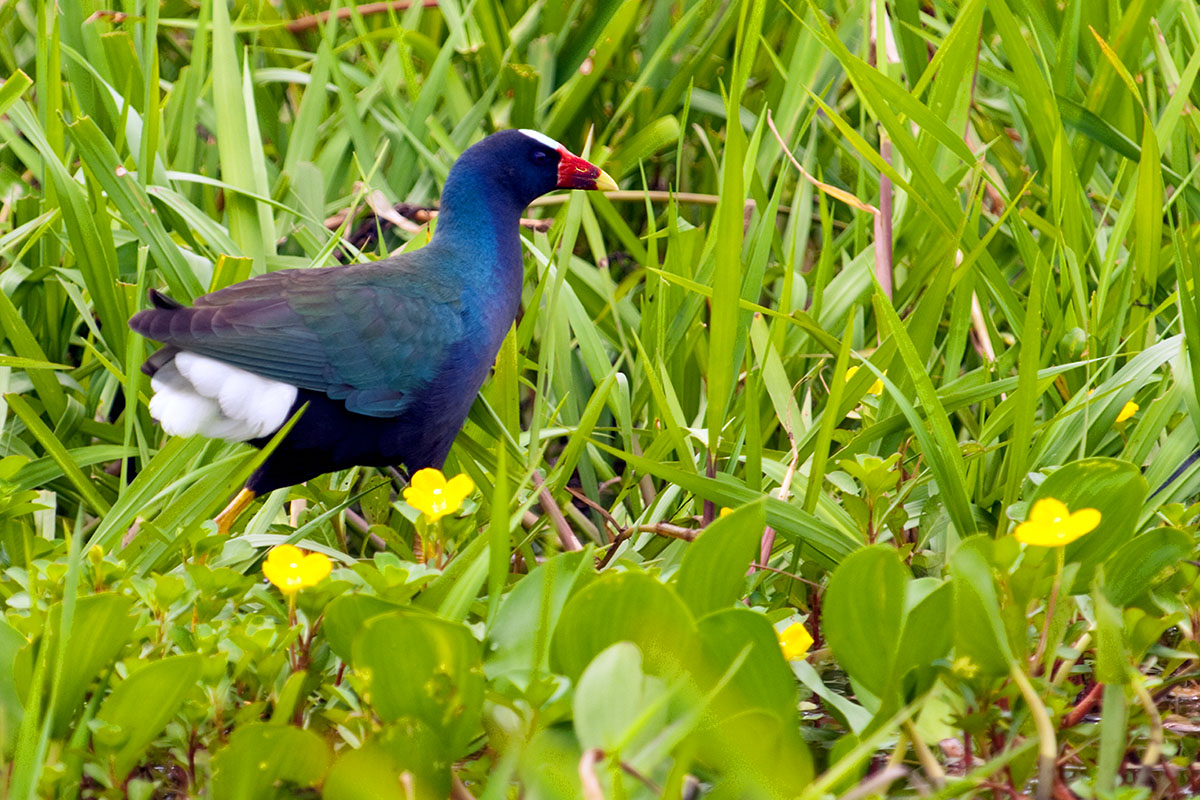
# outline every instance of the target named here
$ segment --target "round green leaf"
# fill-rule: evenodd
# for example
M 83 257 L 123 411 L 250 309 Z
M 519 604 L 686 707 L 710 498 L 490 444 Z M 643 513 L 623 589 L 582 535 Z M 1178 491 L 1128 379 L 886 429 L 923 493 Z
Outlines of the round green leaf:
M 830 578 L 822 606 L 822 629 L 839 663 L 852 678 L 877 696 L 882 694 L 890 675 L 890 666 L 900 638 L 905 604 L 905 588 L 910 576 L 894 548 L 886 545 L 876 545 L 856 551 L 846 558 Z
M 365 622 L 372 617 L 405 608 L 397 604 L 372 595 L 354 594 L 344 594 L 332 600 L 325 609 L 324 632 L 331 649 L 344 661 L 348 663 L 352 662 L 352 646 L 354 638 L 362 629 Z
M 957 656 L 968 660 L 970 669 L 991 676 L 1008 674 L 1013 657 L 1002 617 L 991 568 L 982 550 L 991 546 L 992 540 L 983 534 L 965 539 L 951 559 L 954 610 L 953 617 L 954 644 Z
M 797 696 L 796 681 L 784 658 L 774 629 L 763 615 L 744 607 L 735 607 L 713 613 L 701 619 L 697 625 L 701 641 L 702 665 L 697 672 L 706 680 L 703 689 L 708 690 L 722 683 L 723 688 L 711 702 L 715 711 L 730 713 L 735 709 L 760 708 L 776 713 L 788 712 L 795 707 Z M 727 673 L 740 659 L 741 663 L 731 675 Z
M 463 755 L 467 746 L 480 730 L 484 684 L 479 643 L 464 625 L 408 611 L 380 615 L 367 620 L 353 644 L 353 666 L 365 682 L 367 699 L 379 717 L 390 722 L 418 720 L 440 737 L 454 758 Z
M 642 667 L 642 655 L 636 646 L 628 642 L 618 642 L 594 658 L 580 678 L 573 697 L 573 715 L 576 734 L 583 749 L 595 747 L 608 751 L 635 752 L 640 745 L 662 732 L 667 720 L 666 705 L 659 702 L 667 689 L 661 680 L 644 674 Z M 650 715 L 646 712 L 657 704 L 658 713 Z
M 399 796 L 398 790 L 411 780 L 413 798 L 444 798 L 449 795 L 451 786 L 451 762 L 438 736 L 421 722 L 412 721 L 390 725 L 359 748 L 343 752 L 331 768 L 322 788 L 322 800 L 393 800 Z
M 315 786 L 325 774 L 329 766 L 330 756 L 328 747 L 323 739 L 313 732 L 293 727 L 252 722 L 236 729 L 225 746 L 213 756 L 212 800 L 264 800 L 294 796 L 284 784 L 301 787 Z
M 758 550 L 765 526 L 764 504 L 757 502 L 715 520 L 686 550 L 676 577 L 676 591 L 696 617 L 733 604 L 745 594 L 747 571 Z
M 1185 532 L 1171 528 L 1159 528 L 1139 535 L 1124 544 L 1104 564 L 1105 594 L 1114 605 L 1121 607 L 1129 605 L 1150 588 L 1164 571 L 1173 567 L 1188 556 L 1193 546 L 1192 538 Z
M 117 686 L 105 700 L 96 718 L 121 730 L 119 742 L 114 748 L 106 748 L 97 739 L 96 750 L 111 759 L 113 773 L 120 778 L 125 777 L 146 749 L 173 718 L 190 690 L 195 687 L 200 674 L 202 657 L 195 653 L 165 658 L 146 665 Z
M 658 675 L 674 674 L 690 663 L 697 644 L 695 624 L 690 613 L 675 593 L 645 573 L 625 572 L 602 575 L 576 594 L 567 604 L 555 630 L 551 651 L 552 664 L 576 681 L 593 658 L 613 644 L 623 641 L 633 642 L 644 655 L 647 673 Z
M 584 551 L 558 554 L 537 567 L 521 580 L 506 594 L 488 631 L 486 671 L 489 677 L 504 676 L 521 684 L 523 676 L 548 669 L 550 641 L 559 619 L 570 598 L 584 585 L 595 577 L 591 556 Z

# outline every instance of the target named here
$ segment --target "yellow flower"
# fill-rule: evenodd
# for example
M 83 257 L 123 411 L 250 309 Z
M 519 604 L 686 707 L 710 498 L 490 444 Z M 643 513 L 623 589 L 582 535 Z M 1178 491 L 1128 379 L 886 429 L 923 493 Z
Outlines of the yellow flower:
M 1015 538 L 1024 544 L 1051 547 L 1063 546 L 1079 538 L 1096 528 L 1101 520 L 1101 513 L 1095 508 L 1086 508 L 1070 513 L 1066 505 L 1054 498 L 1044 498 L 1037 501 L 1033 506 L 1028 520 L 1018 525 L 1014 532 Z
M 719 517 L 723 517 L 727 516 L 732 513 L 733 513 L 733 509 L 729 507 L 722 507 L 719 512 Z
M 791 661 L 803 659 L 806 654 L 813 644 L 814 640 L 802 623 L 794 623 L 782 631 L 777 631 L 777 637 L 785 659 Z
M 968 679 L 972 678 L 978 673 L 979 667 L 969 656 L 964 655 L 956 658 L 952 664 L 951 669 L 953 673 L 960 677 Z
M 1115 423 L 1122 423 L 1134 416 L 1138 412 L 1140 407 L 1137 403 L 1130 401 L 1125 404 L 1122 408 L 1115 420 Z
M 435 522 L 442 517 L 455 512 L 462 506 L 463 500 L 475 490 L 472 480 L 463 473 L 447 480 L 440 470 L 432 468 L 418 470 L 412 477 L 410 486 L 404 489 L 403 495 L 406 502 L 426 516 L 430 522 Z
M 308 554 L 293 545 L 285 544 L 272 549 L 263 564 L 263 572 L 270 582 L 286 594 L 292 594 L 302 589 L 316 585 L 331 573 L 331 560 L 323 554 L 314 552 Z
M 881 379 L 877 379 L 867 390 L 868 394 L 876 396 L 881 396 L 885 387 Z M 860 367 L 856 365 L 849 367 L 845 375 L 845 379 L 848 383 L 852 377 L 859 371 Z

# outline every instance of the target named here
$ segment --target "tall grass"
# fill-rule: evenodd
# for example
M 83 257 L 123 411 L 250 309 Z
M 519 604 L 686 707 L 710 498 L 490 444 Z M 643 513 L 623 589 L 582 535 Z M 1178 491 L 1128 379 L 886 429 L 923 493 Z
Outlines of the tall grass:
M 286 541 L 355 558 L 380 550 L 411 560 L 415 513 L 369 469 L 350 470 L 275 493 L 247 514 L 235 540 L 214 541 L 208 521 L 248 476 L 254 454 L 240 445 L 165 438 L 147 414 L 149 386 L 138 367 L 151 348 L 125 326 L 154 286 L 183 301 L 264 271 L 372 259 L 425 241 L 426 231 L 369 215 L 381 203 L 433 208 L 450 163 L 468 145 L 498 127 L 535 127 L 606 168 L 623 192 L 546 198 L 528 212 L 553 224 L 527 233 L 524 308 L 447 463 L 479 485 L 477 538 L 462 530 L 457 556 L 427 591 L 426 608 L 494 630 L 500 609 L 529 582 L 510 566 L 552 565 L 564 525 L 612 570 L 672 576 L 717 510 L 762 502 L 752 574 L 737 593 L 776 623 L 802 613 L 815 631 L 828 574 L 867 544 L 888 543 L 921 578 L 945 579 L 959 544 L 977 532 L 1003 540 L 1049 473 L 1081 458 L 1119 458 L 1145 474 L 1128 535 L 1168 524 L 1195 538 L 1200 472 L 1200 304 L 1197 300 L 1196 83 L 1200 18 L 1191 2 L 955 2 L 852 0 L 397 3 L 321 10 L 301 2 L 19 3 L 0 6 L 0 391 L 0 470 L 0 590 L 10 602 L 10 630 L 35 639 L 50 603 L 62 601 L 58 645 L 69 641 L 78 575 L 120 562 L 119 578 L 143 588 L 170 575 L 196 582 L 195 562 L 253 575 L 264 547 Z M 803 730 L 824 777 L 807 792 L 841 791 L 875 750 L 894 747 L 948 796 L 1015 779 L 1036 735 L 1024 711 L 970 728 L 992 690 L 939 687 L 884 715 L 836 650 L 796 673 L 828 714 Z M 13 692 L 25 715 L 7 750 L 11 796 L 98 791 L 87 727 L 107 683 L 70 727 L 58 726 L 65 654 L 43 646 Z M 1137 681 L 1181 669 L 1195 656 L 1193 566 L 1179 568 L 1125 623 L 1134 638 L 1159 630 L 1126 654 Z M 1128 720 L 1094 725 L 1069 745 L 1102 788 L 1131 773 L 1123 749 L 1163 735 L 1148 704 L 1129 687 Z M 497 772 L 551 797 L 523 760 L 573 753 L 551 724 L 569 715 L 550 696 L 499 686 L 496 697 L 546 705 L 511 759 L 489 732 Z M 1033 589 L 1001 582 L 1001 604 L 1017 602 L 1008 635 L 1025 643 L 1025 623 L 1050 626 L 1065 649 L 1098 627 L 1089 584 L 1081 583 L 1068 616 L 1046 619 Z M 923 741 L 992 732 L 1006 730 L 973 778 L 945 783 Z M 651 784 L 682 787 L 688 759 L 673 750 L 676 769 L 643 753 Z M 855 726 L 838 670 L 846 669 L 878 726 Z M 652 792 L 614 767 L 603 791 Z M 1075 700 L 1061 682 L 1042 688 L 1056 715 Z M 325 721 L 338 746 L 362 743 L 362 730 Z M 265 679 L 245 697 L 279 702 L 284 682 Z M 536 617 L 538 659 L 558 618 Z M 182 619 L 169 598 L 146 619 Z M 368 241 L 353 234 L 365 219 L 382 234 Z M 1156 792 L 1185 779 L 1156 771 Z M 1168 740 L 1168 752 L 1185 758 L 1195 745 Z M 135 670 L 124 665 L 102 675 L 113 684 Z M 10 665 L 24 638 L 0 647 Z M 501 777 L 482 796 L 508 796 Z M 895 791 L 918 791 L 897 772 Z

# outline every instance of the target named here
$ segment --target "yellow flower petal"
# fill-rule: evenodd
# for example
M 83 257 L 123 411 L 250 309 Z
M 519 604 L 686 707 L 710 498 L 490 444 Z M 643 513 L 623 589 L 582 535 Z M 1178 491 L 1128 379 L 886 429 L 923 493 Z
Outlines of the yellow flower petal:
M 1099 510 L 1092 508 L 1084 508 L 1070 515 L 1066 521 L 1066 534 L 1073 540 L 1082 536 L 1096 528 L 1100 524 L 1101 516 Z
M 802 623 L 794 623 L 782 631 L 776 634 L 785 659 L 790 661 L 802 659 L 814 642 L 814 640 Z
M 732 513 L 733 513 L 733 509 L 729 507 L 722 507 L 719 512 L 719 517 L 723 517 L 727 516 Z
M 1054 498 L 1043 498 L 1034 503 L 1030 515 L 1030 521 L 1040 524 L 1056 524 L 1069 515 L 1069 510 L 1065 504 Z
M 1138 404 L 1131 401 L 1125 404 L 1122 408 L 1115 420 L 1115 423 L 1122 423 L 1134 416 L 1138 412 L 1140 408 Z
M 439 470 L 427 468 L 418 471 L 413 475 L 409 486 L 403 492 L 403 497 L 408 504 L 422 513 L 431 522 L 435 522 L 444 516 L 456 512 L 461 506 L 464 499 L 474 491 L 473 481 L 465 474 L 456 475 L 448 481 Z
M 876 396 L 881 396 L 884 390 L 884 385 L 881 379 L 876 379 L 867 390 L 867 393 Z M 859 365 L 849 366 L 845 374 L 845 381 L 849 382 L 860 369 Z
M 450 479 L 447 483 L 444 491 L 451 500 L 449 501 L 452 505 L 461 506 L 462 501 L 474 491 L 474 484 L 470 477 L 465 474 L 459 474 Z
M 284 544 L 274 547 L 268 554 L 267 562 L 277 565 L 293 565 L 299 561 L 303 556 L 303 551 L 291 544 Z
M 292 545 L 285 544 L 273 548 L 264 562 L 262 568 L 264 576 L 284 593 L 290 594 L 318 583 L 330 574 L 332 566 L 330 560 L 323 553 L 306 553 Z
M 325 578 L 330 574 L 332 567 L 331 560 L 322 553 L 310 553 L 303 558 L 299 565 L 299 571 L 305 585 L 315 585 Z
M 411 476 L 410 487 L 419 491 L 431 492 L 442 489 L 446 486 L 446 481 L 444 476 L 441 471 L 433 468 L 425 468 L 418 471 Z
M 1095 508 L 1085 508 L 1070 514 L 1066 505 L 1054 498 L 1043 498 L 1035 503 L 1030 512 L 1029 519 L 1016 527 L 1014 534 L 1018 541 L 1028 545 L 1051 547 L 1064 546 L 1086 534 L 1097 527 L 1101 520 L 1101 513 Z

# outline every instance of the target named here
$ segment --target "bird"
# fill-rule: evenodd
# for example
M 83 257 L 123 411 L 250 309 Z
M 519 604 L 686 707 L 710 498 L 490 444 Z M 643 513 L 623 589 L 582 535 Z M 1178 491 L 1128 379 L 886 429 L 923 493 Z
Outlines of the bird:
M 149 291 L 150 306 L 131 316 L 130 327 L 143 337 L 164 344 L 142 364 L 151 384 L 150 414 L 169 435 L 214 437 L 262 447 L 302 408 L 297 421 L 216 519 L 218 533 L 228 534 L 239 515 L 260 495 L 350 466 L 403 466 L 412 473 L 427 467 L 440 469 L 518 312 L 524 272 L 519 229 L 522 210 L 537 197 L 557 189 L 616 190 L 617 184 L 607 173 L 537 130 L 507 129 L 489 135 L 464 151 L 447 174 L 432 238 L 420 248 L 374 261 L 341 266 L 288 269 L 262 274 L 197 298 L 188 306 L 156 290 Z

